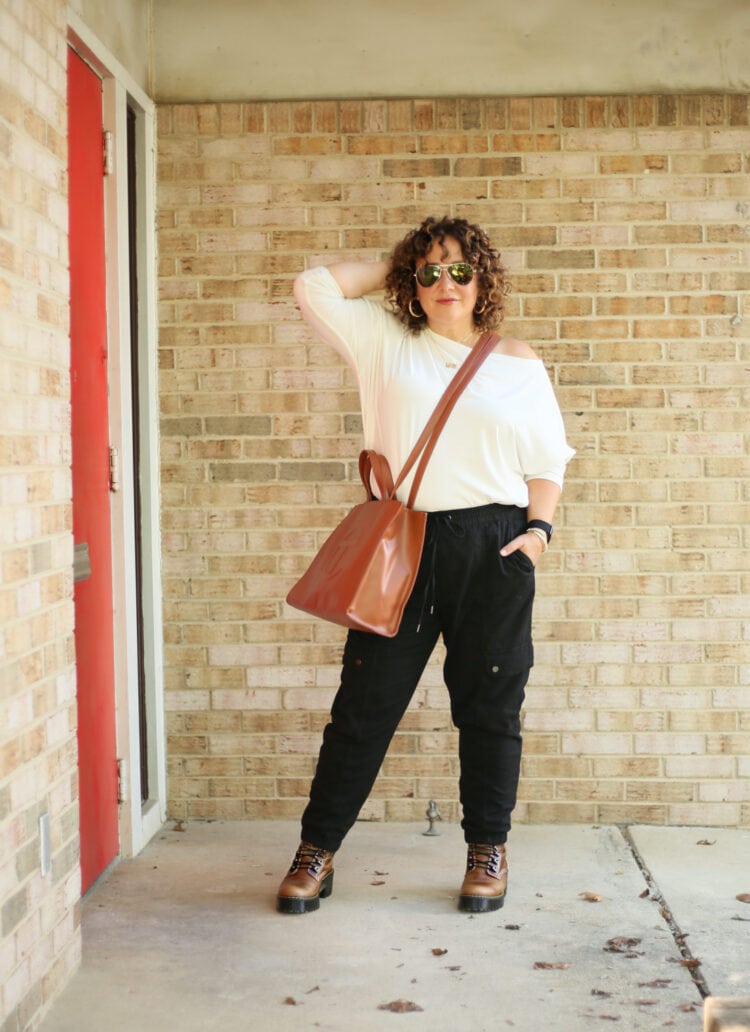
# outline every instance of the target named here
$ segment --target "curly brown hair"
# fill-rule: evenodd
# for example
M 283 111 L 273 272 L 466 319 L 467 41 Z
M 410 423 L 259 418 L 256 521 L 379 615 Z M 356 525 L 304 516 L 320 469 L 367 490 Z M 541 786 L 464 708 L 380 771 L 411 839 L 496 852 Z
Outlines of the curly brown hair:
M 420 309 L 413 315 L 408 307 L 417 299 L 415 275 L 417 259 L 425 257 L 435 244 L 443 244 L 446 237 L 452 237 L 459 243 L 465 260 L 473 266 L 478 279 L 478 306 L 481 311 L 474 310 L 474 323 L 477 329 L 484 331 L 497 327 L 503 318 L 505 296 L 510 289 L 499 254 L 492 246 L 486 233 L 478 226 L 460 218 L 430 216 L 417 228 L 409 232 L 395 247 L 391 256 L 391 268 L 386 279 L 386 298 L 397 317 L 412 331 L 418 333 L 426 327 L 426 321 Z

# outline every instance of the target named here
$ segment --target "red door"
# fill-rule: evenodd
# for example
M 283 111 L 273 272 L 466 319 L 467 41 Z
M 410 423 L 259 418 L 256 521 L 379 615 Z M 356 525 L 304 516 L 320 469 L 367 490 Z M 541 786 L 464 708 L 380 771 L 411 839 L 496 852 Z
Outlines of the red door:
M 102 154 L 102 82 L 73 50 L 68 50 L 69 224 L 71 295 L 71 357 L 73 528 L 76 546 L 87 544 L 91 574 L 75 583 L 75 636 L 77 680 L 82 891 L 87 889 L 119 851 L 114 685 L 113 621 L 110 504 L 103 167 Z

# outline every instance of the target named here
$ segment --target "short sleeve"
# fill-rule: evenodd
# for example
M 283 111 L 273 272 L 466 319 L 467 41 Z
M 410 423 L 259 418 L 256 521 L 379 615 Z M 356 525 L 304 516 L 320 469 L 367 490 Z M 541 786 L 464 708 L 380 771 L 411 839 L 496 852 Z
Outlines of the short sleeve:
M 544 479 L 552 481 L 562 488 L 567 464 L 575 454 L 575 450 L 568 445 L 563 419 L 553 389 L 543 365 L 539 363 L 539 382 L 535 389 L 533 403 L 522 426 L 517 429 L 517 445 L 520 463 L 525 481 L 536 479 Z
M 323 266 L 304 271 L 295 281 L 295 296 L 304 319 L 322 340 L 334 347 L 346 360 L 356 368 L 362 365 L 374 348 L 378 347 L 382 341 L 388 314 L 381 304 L 366 298 L 346 298 L 335 279 L 328 269 Z

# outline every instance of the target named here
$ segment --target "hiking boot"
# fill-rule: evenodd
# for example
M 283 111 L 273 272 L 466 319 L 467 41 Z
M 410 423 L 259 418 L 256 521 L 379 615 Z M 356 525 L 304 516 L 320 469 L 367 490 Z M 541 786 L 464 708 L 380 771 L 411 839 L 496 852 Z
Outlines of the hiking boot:
M 485 912 L 500 909 L 504 903 L 507 887 L 508 869 L 505 844 L 473 844 L 468 844 L 467 867 L 459 898 L 459 910 L 473 912 Z
M 319 899 L 331 896 L 333 885 L 333 853 L 319 848 L 304 840 L 298 848 L 291 866 L 279 888 L 277 896 L 277 911 L 284 913 L 305 913 L 319 909 Z

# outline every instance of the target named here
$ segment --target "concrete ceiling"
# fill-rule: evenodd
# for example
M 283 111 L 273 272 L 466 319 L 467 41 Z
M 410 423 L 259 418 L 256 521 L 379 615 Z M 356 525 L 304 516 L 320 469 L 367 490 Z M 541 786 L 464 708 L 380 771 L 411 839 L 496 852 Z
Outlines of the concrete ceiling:
M 186 102 L 306 98 L 604 94 L 670 92 L 742 92 L 750 89 L 750 0 L 494 0 L 227 0 L 153 0 L 153 91 L 158 101 Z

